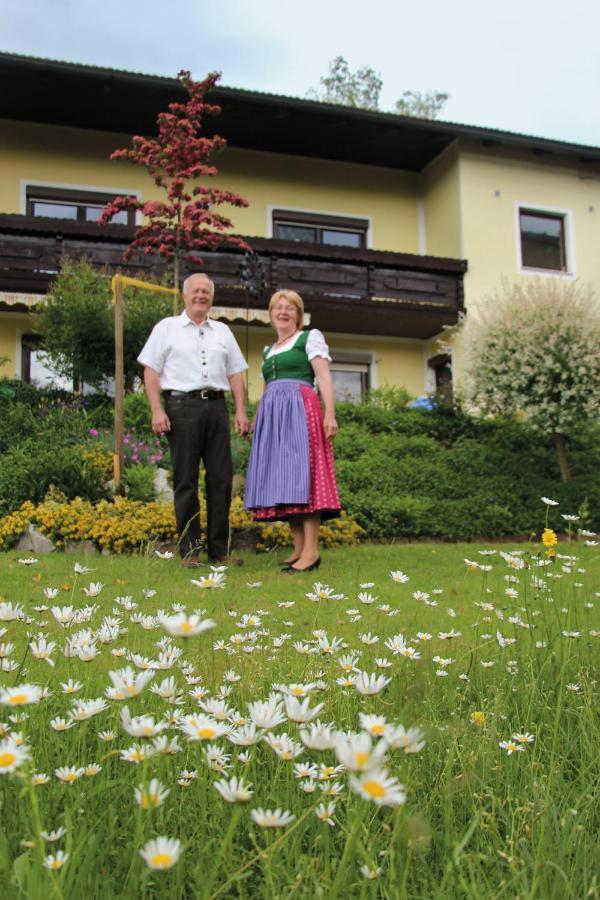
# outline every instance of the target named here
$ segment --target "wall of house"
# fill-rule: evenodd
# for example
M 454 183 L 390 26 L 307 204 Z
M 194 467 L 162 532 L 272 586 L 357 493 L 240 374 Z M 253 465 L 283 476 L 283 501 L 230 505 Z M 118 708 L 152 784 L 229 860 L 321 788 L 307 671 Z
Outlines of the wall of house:
M 423 193 L 425 244 L 423 251 L 428 255 L 456 258 L 463 258 L 462 237 L 460 174 L 460 161 L 456 141 L 426 167 L 422 175 L 422 189 Z
M 418 176 L 387 169 L 228 148 L 216 159 L 220 172 L 214 184 L 240 194 L 251 202 L 248 209 L 222 208 L 230 216 L 236 230 L 251 236 L 271 236 L 271 209 L 279 207 L 367 218 L 370 222 L 370 247 L 416 254 L 419 250 L 418 201 Z M 110 161 L 109 156 L 114 149 L 128 145 L 124 135 L 0 120 L 0 165 L 3 175 L 0 185 L 0 212 L 24 213 L 24 183 L 39 182 L 68 186 L 86 187 L 107 191 L 138 192 L 145 199 L 157 199 L 160 193 L 140 168 L 123 161 Z
M 502 277 L 511 282 L 527 280 L 533 277 L 576 279 L 593 284 L 600 292 L 600 175 L 570 161 L 537 157 L 495 148 L 492 153 L 467 142 L 461 147 L 460 164 L 464 254 L 469 263 L 469 270 L 465 278 L 465 302 L 468 310 L 481 302 L 499 287 Z M 567 215 L 566 226 L 567 257 L 570 264 L 568 274 L 538 274 L 519 271 L 518 253 L 519 233 L 518 205 L 543 208 Z
M 12 378 L 21 376 L 21 336 L 31 332 L 31 318 L 26 314 L 3 312 L 0 316 L 0 376 Z
M 271 212 L 274 207 L 370 219 L 370 246 L 375 249 L 412 253 L 419 253 L 418 214 L 418 177 L 412 174 L 376 167 L 228 148 L 219 160 L 219 183 L 252 201 L 248 209 L 234 211 L 233 218 L 242 233 L 253 236 L 271 236 Z
M 419 340 L 389 338 L 374 336 L 358 336 L 325 333 L 325 338 L 331 350 L 371 353 L 373 362 L 371 368 L 373 387 L 402 386 L 414 397 L 425 394 L 426 342 Z M 249 327 L 246 333 L 246 326 L 235 323 L 231 326 L 241 349 L 249 362 L 248 376 L 248 394 L 251 400 L 259 400 L 262 394 L 264 383 L 260 372 L 264 347 L 270 345 L 273 340 L 273 332 L 267 328 Z

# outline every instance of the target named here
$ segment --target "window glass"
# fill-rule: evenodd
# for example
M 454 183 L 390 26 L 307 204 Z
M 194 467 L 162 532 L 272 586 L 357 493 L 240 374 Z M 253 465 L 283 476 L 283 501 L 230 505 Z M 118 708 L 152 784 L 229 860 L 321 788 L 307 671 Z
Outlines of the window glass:
M 283 240 L 294 241 L 344 247 L 361 248 L 366 246 L 366 238 L 368 227 L 368 220 L 356 219 L 351 217 L 283 210 L 273 210 L 273 229 L 274 237 Z
M 103 209 L 102 205 L 98 207 L 92 206 L 85 206 L 85 217 L 86 221 L 97 222 Z M 127 215 L 127 211 L 121 211 L 112 217 L 110 224 L 127 224 L 128 220 Z
M 334 389 L 334 393 L 336 401 L 350 402 L 360 402 L 367 388 L 367 372 L 332 367 L 331 372 Z
M 100 192 L 63 188 L 36 186 L 32 185 L 27 187 L 27 214 L 33 216 L 41 216 L 73 220 L 84 222 L 97 222 L 104 207 L 107 203 L 114 199 L 115 194 L 107 194 Z M 135 210 L 125 210 L 112 217 L 111 224 L 135 225 Z
M 358 247 L 362 246 L 361 235 L 355 232 L 329 229 L 322 229 L 322 243 L 330 245 L 354 247 Z
M 523 266 L 532 268 L 565 271 L 566 265 L 564 247 L 564 220 L 562 216 L 543 215 L 525 211 L 520 213 L 520 221 L 522 256 Z
M 32 206 L 32 214 L 35 216 L 69 219 L 77 219 L 77 206 L 60 203 L 56 203 L 40 201 L 33 201 Z
M 317 232 L 315 228 L 297 225 L 277 224 L 276 229 L 276 235 L 278 239 L 292 241 L 300 241 L 314 243 L 317 241 Z

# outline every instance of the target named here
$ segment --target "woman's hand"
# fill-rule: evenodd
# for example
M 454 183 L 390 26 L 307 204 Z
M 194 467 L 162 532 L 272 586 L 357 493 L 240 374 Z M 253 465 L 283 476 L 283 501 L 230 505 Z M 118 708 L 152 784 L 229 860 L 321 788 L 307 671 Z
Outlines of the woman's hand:
M 337 422 L 333 413 L 328 413 L 326 412 L 324 416 L 324 428 L 326 436 L 329 441 L 333 440 L 337 434 L 339 430 Z

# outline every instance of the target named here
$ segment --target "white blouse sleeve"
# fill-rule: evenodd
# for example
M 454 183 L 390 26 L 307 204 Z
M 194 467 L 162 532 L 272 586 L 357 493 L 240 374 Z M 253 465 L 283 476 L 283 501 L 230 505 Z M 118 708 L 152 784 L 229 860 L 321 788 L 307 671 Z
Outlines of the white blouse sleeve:
M 309 361 L 316 357 L 321 357 L 331 362 L 331 357 L 329 353 L 329 349 L 322 333 L 316 329 L 311 329 L 306 344 L 306 351 Z

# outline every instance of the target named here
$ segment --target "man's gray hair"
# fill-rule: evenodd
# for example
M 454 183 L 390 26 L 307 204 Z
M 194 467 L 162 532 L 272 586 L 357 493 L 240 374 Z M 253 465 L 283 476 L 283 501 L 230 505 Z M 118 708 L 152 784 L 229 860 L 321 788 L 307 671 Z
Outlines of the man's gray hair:
M 182 293 L 185 294 L 188 288 L 191 279 L 199 277 L 205 279 L 211 285 L 213 296 L 215 291 L 215 285 L 213 280 L 209 276 L 204 273 L 193 273 L 186 278 L 183 282 L 182 287 Z

